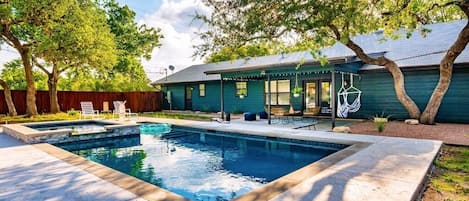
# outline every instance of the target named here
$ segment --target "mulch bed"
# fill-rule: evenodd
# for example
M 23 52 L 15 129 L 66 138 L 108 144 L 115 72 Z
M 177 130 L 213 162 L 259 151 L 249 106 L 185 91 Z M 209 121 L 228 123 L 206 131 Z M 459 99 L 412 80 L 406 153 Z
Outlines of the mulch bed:
M 447 144 L 462 145 L 469 146 L 469 124 L 439 123 L 435 125 L 408 125 L 401 121 L 392 121 L 386 124 L 384 131 L 380 133 L 378 132 L 376 127 L 372 121 L 361 122 L 355 123 L 349 126 L 352 133 L 357 134 L 363 134 L 385 136 L 395 137 L 414 138 L 423 139 L 440 140 Z

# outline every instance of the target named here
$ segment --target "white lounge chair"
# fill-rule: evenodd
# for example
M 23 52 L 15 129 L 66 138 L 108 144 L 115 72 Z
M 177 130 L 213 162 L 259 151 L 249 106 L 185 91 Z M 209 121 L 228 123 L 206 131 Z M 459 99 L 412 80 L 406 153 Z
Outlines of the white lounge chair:
M 80 119 L 88 117 L 91 117 L 92 119 L 101 117 L 100 116 L 99 114 L 99 110 L 94 110 L 92 102 L 88 101 L 82 101 L 84 102 L 80 102 L 81 108 L 80 115 Z
M 130 108 L 125 108 L 125 105 L 126 101 L 113 101 L 114 108 L 113 113 L 113 117 L 114 119 L 114 115 L 118 115 L 120 118 L 122 114 L 122 117 L 138 116 L 138 114 L 136 113 L 132 113 Z

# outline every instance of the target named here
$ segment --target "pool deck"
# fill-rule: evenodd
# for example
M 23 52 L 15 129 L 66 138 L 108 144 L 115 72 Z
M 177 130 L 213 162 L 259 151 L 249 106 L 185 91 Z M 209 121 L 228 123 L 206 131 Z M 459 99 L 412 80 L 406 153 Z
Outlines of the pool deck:
M 174 125 L 194 127 L 203 129 L 233 132 L 249 133 L 273 137 L 286 137 L 298 139 L 366 145 L 351 155 L 332 164 L 328 168 L 311 174 L 312 168 L 300 173 L 304 175 L 299 184 L 285 186 L 284 192 L 273 192 L 268 198 L 273 201 L 297 200 L 413 200 L 418 196 L 426 174 L 439 151 L 441 146 L 441 141 L 423 140 L 362 135 L 352 135 L 310 130 L 299 130 L 261 125 L 247 124 L 240 122 L 234 122 L 227 124 L 182 120 L 148 118 L 140 117 L 136 121 L 169 123 Z M 58 151 L 53 146 L 45 144 L 26 145 L 4 134 L 0 134 L 0 200 L 43 200 L 47 199 L 56 200 L 172 200 L 181 199 L 176 195 L 162 191 L 132 177 L 127 177 L 109 169 L 64 151 Z M 264 191 L 256 190 L 245 196 L 241 196 L 239 200 L 267 200 L 259 198 L 269 192 L 268 188 Z M 137 191 L 140 186 L 146 187 L 144 193 Z M 125 185 L 126 181 L 133 181 L 131 185 Z

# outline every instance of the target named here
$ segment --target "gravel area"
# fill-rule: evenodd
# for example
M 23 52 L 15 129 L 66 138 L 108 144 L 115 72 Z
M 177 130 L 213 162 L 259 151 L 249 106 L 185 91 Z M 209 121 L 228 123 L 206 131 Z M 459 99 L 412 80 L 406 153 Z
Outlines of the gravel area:
M 351 132 L 355 134 L 364 134 L 384 136 L 397 137 L 412 138 L 425 139 L 440 140 L 447 144 L 462 145 L 469 146 L 469 124 L 439 123 L 435 125 L 408 125 L 401 121 L 392 121 L 386 124 L 386 126 L 383 132 L 379 133 L 377 129 L 372 121 L 361 122 L 355 123 L 349 126 L 351 128 Z

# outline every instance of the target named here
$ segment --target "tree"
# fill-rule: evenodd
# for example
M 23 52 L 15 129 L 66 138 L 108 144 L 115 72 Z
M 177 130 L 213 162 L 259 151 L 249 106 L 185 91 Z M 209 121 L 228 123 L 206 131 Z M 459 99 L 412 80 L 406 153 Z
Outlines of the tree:
M 275 42 L 261 41 L 257 43 L 246 44 L 240 47 L 236 48 L 227 47 L 221 48 L 218 52 L 214 52 L 209 55 L 205 60 L 206 63 L 210 63 L 226 61 L 238 59 L 248 57 L 255 57 L 269 55 L 277 54 L 285 52 L 285 44 L 280 42 Z
M 8 113 L 9 115 L 16 116 L 17 114 L 15 106 L 13 101 L 12 98 L 10 89 L 8 85 L 4 80 L 0 79 L 0 84 L 3 88 L 4 90 L 5 102 L 7 103 L 7 107 L 9 112 Z
M 23 62 L 25 77 L 27 85 L 27 90 L 26 101 L 27 105 L 26 112 L 30 115 L 37 115 L 36 99 L 35 95 L 36 91 L 34 84 L 31 60 L 31 46 L 35 37 L 35 33 L 39 31 L 41 26 L 47 25 L 50 20 L 59 17 L 58 15 L 54 15 L 54 11 L 49 13 L 43 11 L 52 11 L 57 3 L 49 1 L 19 0 L 1 0 L 0 7 L 0 27 L 1 37 L 0 42 L 4 43 L 16 49 L 19 53 Z
M 63 13 L 62 17 L 58 20 L 52 21 L 38 33 L 39 43 L 33 44 L 33 58 L 34 64 L 40 68 L 48 77 L 47 83 L 49 91 L 51 113 L 55 113 L 60 112 L 57 93 L 58 89 L 58 82 L 61 74 L 70 69 L 108 69 L 116 62 L 116 53 L 115 49 L 114 36 L 107 25 L 105 13 L 92 0 L 78 0 L 69 2 L 66 6 L 58 8 L 53 11 Z M 37 57 L 43 59 L 43 62 L 38 61 Z M 50 66 L 49 70 L 46 66 Z M 63 9 L 58 11 L 57 9 Z
M 24 90 L 28 87 L 27 86 L 25 79 L 24 68 L 21 59 L 16 59 L 14 60 L 6 63 L 1 71 L 0 75 L 0 79 L 4 80 L 8 85 L 11 90 Z M 35 85 L 35 88 L 39 90 L 46 90 L 47 88 L 47 76 L 43 74 L 43 73 L 36 69 L 33 69 L 33 77 Z
M 365 63 L 385 67 L 392 75 L 397 98 L 407 111 L 410 117 L 417 119 L 421 117 L 421 112 L 415 103 L 407 94 L 404 84 L 404 75 L 395 61 L 383 56 L 376 58 L 371 57 L 356 43 L 352 39 L 354 35 L 367 34 L 382 29 L 387 36 L 392 39 L 399 37 L 397 30 L 404 28 L 408 37 L 417 28 L 424 34 L 429 30 L 419 27 L 419 25 L 448 20 L 460 19 L 467 16 L 468 1 L 447 1 L 441 0 L 419 1 L 415 0 L 395 1 L 340 0 L 336 1 L 297 1 L 287 0 L 278 2 L 250 0 L 242 1 L 237 0 L 219 1 L 205 0 L 204 3 L 213 10 L 210 16 L 196 16 L 209 25 L 209 30 L 200 34 L 204 44 L 198 46 L 197 55 L 204 56 L 209 52 L 218 51 L 224 47 L 238 47 L 254 41 L 292 38 L 309 45 L 311 49 L 316 50 L 322 47 L 330 46 L 337 42 L 341 42 L 350 49 Z M 458 48 L 448 51 L 454 61 L 467 44 L 465 39 L 466 28 L 460 33 L 464 36 L 458 38 L 456 42 Z M 440 89 L 448 86 L 448 81 L 443 81 L 442 87 L 437 86 L 434 95 L 436 100 L 431 99 L 429 103 L 441 101 L 445 91 Z M 434 123 L 434 117 L 426 118 L 428 112 L 426 109 L 421 119 L 422 123 Z M 432 111 L 438 110 L 439 104 L 431 104 Z M 448 80 L 449 73 L 443 73 L 442 80 Z M 451 59 L 446 62 L 446 66 L 452 66 Z
M 125 78 L 118 80 L 122 83 L 126 83 L 129 85 L 124 85 L 138 90 L 140 87 L 136 86 L 135 83 L 144 84 L 143 86 L 149 86 L 150 81 L 147 77 L 142 64 L 140 58 L 149 59 L 151 58 L 151 54 L 155 48 L 159 47 L 162 36 L 159 29 L 148 27 L 145 24 L 139 25 L 135 22 L 135 12 L 131 10 L 128 6 L 121 6 L 114 0 L 103 0 L 103 4 L 102 7 L 106 10 L 107 18 L 107 22 L 112 32 L 115 36 L 115 41 L 117 46 L 118 62 L 113 66 L 112 73 L 107 76 L 103 76 L 107 79 L 114 80 L 120 77 Z M 124 88 L 129 89 L 129 87 Z

